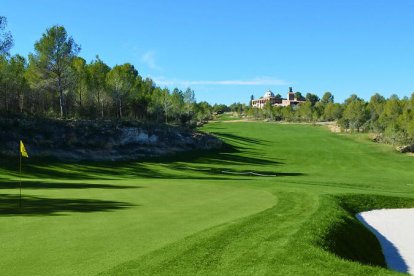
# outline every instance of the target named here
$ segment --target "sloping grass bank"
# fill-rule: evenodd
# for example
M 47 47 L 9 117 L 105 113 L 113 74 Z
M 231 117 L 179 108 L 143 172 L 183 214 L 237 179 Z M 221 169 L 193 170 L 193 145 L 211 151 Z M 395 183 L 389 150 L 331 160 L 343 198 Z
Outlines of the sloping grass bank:
M 323 196 L 315 201 L 315 196 L 292 193 L 278 193 L 278 204 L 266 210 L 234 222 L 220 225 L 193 235 L 135 260 L 129 261 L 101 274 L 106 275 L 192 275 L 196 274 L 205 275 L 275 275 L 388 275 L 393 273 L 387 269 L 379 243 L 373 234 L 355 218 L 355 213 L 371 209 L 384 208 L 414 207 L 414 199 L 366 195 Z
M 399 275 L 385 268 L 378 244 L 373 235 L 356 220 L 355 213 L 369 209 L 413 206 L 413 176 L 414 159 L 397 153 L 387 146 L 371 143 L 362 137 L 332 134 L 326 128 L 303 125 L 287 125 L 256 123 L 218 123 L 206 124 L 203 129 L 223 139 L 229 146 L 223 151 L 186 154 L 131 162 L 102 162 L 64 163 L 55 161 L 24 159 L 23 208 L 17 213 L 18 178 L 17 160 L 0 160 L 0 241 L 2 245 L 0 275 L 94 275 L 99 273 L 125 275 L 165 274 L 170 275 L 216 274 L 235 275 Z M 245 174 L 252 171 L 259 175 Z

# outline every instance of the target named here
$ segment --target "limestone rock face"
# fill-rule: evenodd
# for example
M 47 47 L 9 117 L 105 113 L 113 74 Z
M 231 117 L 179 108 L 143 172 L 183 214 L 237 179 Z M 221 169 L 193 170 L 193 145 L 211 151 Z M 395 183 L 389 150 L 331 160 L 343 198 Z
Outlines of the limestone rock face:
M 184 128 L 167 125 L 147 124 L 136 122 L 90 121 L 35 120 L 14 119 L 0 119 L 0 155 L 7 156 L 18 156 L 18 140 L 23 140 L 31 157 L 51 157 L 63 160 L 87 160 L 94 161 L 117 160 L 132 160 L 147 157 L 152 157 L 193 150 L 207 150 L 221 148 L 222 142 L 217 138 L 207 134 Z
M 122 145 L 135 144 L 155 144 L 159 141 L 157 140 L 159 139 L 157 135 L 149 135 L 144 129 L 131 127 L 126 127 L 121 130 L 122 131 L 120 139 L 120 144 Z

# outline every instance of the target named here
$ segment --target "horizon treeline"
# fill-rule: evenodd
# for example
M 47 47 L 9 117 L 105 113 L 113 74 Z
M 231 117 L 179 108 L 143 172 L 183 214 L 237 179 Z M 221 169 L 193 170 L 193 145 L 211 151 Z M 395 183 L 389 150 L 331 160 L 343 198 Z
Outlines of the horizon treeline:
M 13 39 L 10 33 L 6 31 L 7 18 L 0 16 L 0 114 L 7 115 L 20 115 L 53 118 L 106 119 L 134 119 L 138 120 L 188 125 L 211 118 L 213 107 L 206 102 L 197 103 L 193 91 L 190 87 L 184 91 L 177 88 L 171 90 L 159 87 L 149 78 L 143 78 L 131 63 L 126 63 L 110 67 L 97 55 L 95 59 L 89 62 L 79 56 L 80 47 L 72 37 L 68 35 L 64 27 L 57 25 L 48 28 L 34 45 L 34 51 L 26 58 L 18 54 L 10 56 L 9 51 L 13 44 Z
M 277 121 L 300 122 L 317 122 L 336 121 L 338 125 L 343 131 L 356 132 L 372 132 L 377 134 L 376 139 L 382 142 L 394 144 L 414 144 L 414 93 L 409 97 L 400 98 L 396 95 L 386 98 L 378 93 L 374 94 L 368 102 L 354 94 L 353 94 L 342 103 L 334 103 L 334 97 L 330 92 L 326 92 L 321 99 L 315 94 L 307 93 L 305 97 L 306 101 L 296 106 L 289 106 L 285 107 L 277 106 L 272 106 L 269 102 L 261 109 L 241 104 L 238 104 L 234 111 L 258 119 L 263 119 Z
M 387 99 L 378 93 L 372 96 L 370 100 L 366 101 L 353 94 L 342 103 L 335 103 L 333 94 L 326 92 L 320 99 L 316 94 L 308 93 L 303 97 L 298 91 L 297 97 L 307 101 L 296 106 L 283 107 L 266 104 L 263 109 L 254 108 L 250 105 L 235 103 L 229 106 L 222 104 L 211 105 L 206 102 L 196 102 L 194 91 L 190 88 L 183 91 L 176 88 L 171 90 L 157 86 L 150 78 L 143 78 L 130 62 L 111 67 L 98 57 L 88 63 L 79 55 L 80 47 L 72 37 L 68 35 L 64 27 L 57 25 L 48 28 L 34 45 L 34 51 L 26 58 L 20 55 L 10 56 L 9 52 L 13 45 L 12 34 L 6 30 L 6 17 L 0 16 L 0 115 L 18 115 L 32 117 L 82 119 L 120 119 L 191 125 L 212 119 L 214 114 L 230 111 L 257 119 L 280 121 L 300 122 L 337 121 L 342 130 L 353 132 L 374 132 L 379 134 L 378 139 L 384 142 L 395 144 L 414 144 L 414 93 L 409 97 L 400 98 L 394 95 Z

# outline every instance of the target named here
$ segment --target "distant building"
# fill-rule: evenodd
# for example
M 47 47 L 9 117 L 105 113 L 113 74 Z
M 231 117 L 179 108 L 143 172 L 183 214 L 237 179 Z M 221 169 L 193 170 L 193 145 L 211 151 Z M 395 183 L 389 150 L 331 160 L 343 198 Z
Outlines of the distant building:
M 254 107 L 262 109 L 268 101 L 273 106 L 293 106 L 301 103 L 306 101 L 302 98 L 303 99 L 297 99 L 295 91 L 294 93 L 292 87 L 289 87 L 289 92 L 287 93 L 287 97 L 288 98 L 284 99 L 280 97 L 276 97 L 273 92 L 269 90 L 265 92 L 264 96 L 256 100 L 252 100 L 252 107 Z
M 267 102 L 270 102 L 271 105 L 280 104 L 282 103 L 282 98 L 275 97 L 274 93 L 270 90 L 269 90 L 265 92 L 264 96 L 256 100 L 252 100 L 252 106 L 258 108 L 263 108 Z

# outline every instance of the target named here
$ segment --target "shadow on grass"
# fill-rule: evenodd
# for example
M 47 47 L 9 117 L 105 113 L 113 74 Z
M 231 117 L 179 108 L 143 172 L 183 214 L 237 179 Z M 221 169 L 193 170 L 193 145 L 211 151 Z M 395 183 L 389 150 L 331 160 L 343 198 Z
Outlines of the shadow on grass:
M 149 178 L 172 179 L 191 179 L 224 180 L 233 179 L 237 178 L 237 174 L 231 175 L 223 173 L 224 170 L 232 170 L 231 166 L 237 166 L 242 165 L 260 174 L 278 174 L 278 176 L 299 176 L 303 174 L 299 173 L 284 173 L 270 172 L 267 167 L 264 171 L 256 171 L 257 166 L 267 166 L 271 169 L 284 163 L 273 157 L 264 157 L 262 153 L 257 153 L 246 148 L 245 144 L 253 145 L 269 143 L 263 140 L 243 137 L 231 134 L 227 134 L 220 133 L 218 136 L 228 140 L 232 144 L 224 143 L 222 148 L 217 150 L 202 150 L 187 152 L 182 152 L 172 155 L 157 157 L 149 157 L 138 160 L 121 161 L 93 162 L 82 161 L 76 162 L 64 162 L 52 159 L 38 158 L 25 159 L 23 166 L 23 175 L 28 178 L 71 179 L 71 180 L 94 179 L 98 179 L 111 180 L 123 178 Z M 6 169 L 8 175 L 15 177 L 19 176 L 17 169 L 19 163 L 12 160 L 0 160 L 0 168 Z M 183 169 L 181 162 L 187 163 L 194 166 L 202 168 L 207 166 L 211 168 L 207 173 L 200 170 L 196 173 L 192 170 Z M 166 166 L 160 167 L 161 163 Z M 102 188 L 112 188 L 102 186 Z
M 63 212 L 77 212 L 81 213 L 100 212 L 105 212 L 118 210 L 136 206 L 125 202 L 109 201 L 86 199 L 62 199 L 46 198 L 30 196 L 22 196 L 21 207 L 19 207 L 19 196 L 17 195 L 4 194 L 0 196 L 0 216 L 14 216 L 18 215 L 33 216 L 58 215 L 64 215 Z
M 263 176 L 276 177 L 297 176 L 302 176 L 306 175 L 303 173 L 295 173 L 297 172 L 286 173 L 266 170 L 238 170 L 222 168 L 212 168 L 188 166 L 176 165 L 174 168 L 178 170 L 187 170 L 199 172 L 202 172 L 206 174 L 210 174 L 215 175 L 220 174 L 224 175 L 247 176 Z
M 53 183 L 49 182 L 31 181 L 22 181 L 21 185 L 22 189 L 26 188 L 31 189 L 130 189 L 145 188 L 142 186 L 125 186 L 121 185 L 101 184 L 97 184 L 75 183 Z M 10 181 L 6 182 L 0 182 L 0 189 L 16 189 L 20 187 L 20 183 L 17 181 Z
M 228 133 L 217 133 L 216 135 L 224 140 L 230 141 L 237 144 L 242 145 L 249 145 L 253 144 L 256 145 L 258 144 L 263 145 L 267 145 L 274 144 L 274 142 L 270 143 L 272 142 L 265 140 L 261 139 L 244 137 Z

